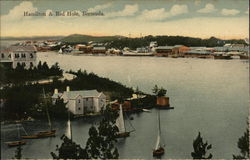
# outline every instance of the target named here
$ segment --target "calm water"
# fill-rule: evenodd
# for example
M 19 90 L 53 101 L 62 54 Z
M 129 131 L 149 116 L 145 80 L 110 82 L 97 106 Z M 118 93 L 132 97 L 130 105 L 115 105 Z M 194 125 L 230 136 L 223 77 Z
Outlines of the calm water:
M 122 83 L 130 87 L 134 87 L 138 86 L 140 90 L 149 93 L 155 84 L 162 86 L 167 89 L 167 94 L 170 98 L 171 106 L 175 106 L 174 110 L 161 110 L 162 133 L 166 151 L 162 158 L 175 158 L 179 159 L 192 158 L 190 154 L 193 150 L 192 145 L 193 140 L 200 131 L 205 140 L 212 144 L 211 152 L 216 159 L 221 158 L 232 159 L 232 154 L 240 153 L 237 147 L 238 138 L 242 136 L 247 126 L 246 122 L 248 114 L 249 98 L 249 62 L 242 60 L 185 59 L 162 58 L 152 57 L 89 56 L 80 56 L 62 55 L 52 52 L 46 53 L 38 53 L 38 60 L 45 61 L 50 65 L 59 62 L 60 66 L 65 70 L 73 69 L 71 70 L 85 69 L 89 72 L 93 72 L 99 75 Z M 117 145 L 120 153 L 120 158 L 141 158 L 152 159 L 152 150 L 155 144 L 157 132 L 157 112 L 153 109 L 151 113 L 144 112 L 139 114 L 134 114 L 133 126 L 136 128 L 136 132 L 132 132 L 129 138 L 119 141 Z M 57 144 L 61 144 L 60 136 L 67 131 L 66 122 L 56 122 L 55 124 L 58 129 L 58 137 L 39 140 L 30 140 L 27 145 L 23 146 L 24 157 L 29 158 L 51 158 L 49 153 L 55 150 Z M 88 129 L 95 120 L 93 119 L 80 119 L 72 122 L 74 140 L 84 146 L 88 135 Z M 14 125 L 3 125 L 1 130 L 2 136 L 2 141 L 13 140 L 17 133 Z M 23 125 L 30 132 L 36 131 L 46 127 L 46 122 L 36 122 L 34 123 L 27 123 Z M 2 142 L 1 152 L 4 159 L 13 157 L 15 149 L 6 147 Z

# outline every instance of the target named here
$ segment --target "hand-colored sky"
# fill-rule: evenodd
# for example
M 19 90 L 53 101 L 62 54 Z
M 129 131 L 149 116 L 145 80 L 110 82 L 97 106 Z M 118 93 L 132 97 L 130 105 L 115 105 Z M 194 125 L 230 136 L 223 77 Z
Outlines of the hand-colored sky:
M 141 35 L 177 35 L 207 38 L 213 36 L 226 39 L 231 38 L 244 38 L 248 37 L 249 31 L 249 1 L 247 0 L 74 0 L 70 1 L 66 0 L 53 0 L 9 1 L 0 1 L 1 8 L 1 36 L 40 36 L 63 35 L 75 34 L 100 35 L 119 35 L 137 37 Z M 56 16 L 48 17 L 50 16 L 43 17 L 39 16 L 35 17 L 23 17 L 24 11 L 33 12 L 42 12 L 69 11 L 84 11 L 93 12 L 102 11 L 105 16 L 55 17 Z

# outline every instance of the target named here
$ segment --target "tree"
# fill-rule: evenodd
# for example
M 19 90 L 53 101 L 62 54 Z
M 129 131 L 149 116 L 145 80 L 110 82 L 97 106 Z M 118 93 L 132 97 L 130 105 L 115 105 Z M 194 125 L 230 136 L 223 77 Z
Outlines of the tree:
M 240 149 L 241 155 L 233 155 L 233 158 L 236 159 L 248 159 L 250 158 L 249 147 L 249 129 L 247 128 L 242 137 L 240 137 L 237 144 L 239 149 Z
M 167 90 L 161 87 L 158 91 L 157 95 L 158 97 L 165 96 L 167 91 Z
M 152 90 L 155 95 L 157 95 L 159 89 L 157 85 L 156 84 Z
M 118 131 L 118 127 L 115 124 L 116 120 L 118 116 L 118 112 L 117 112 L 113 110 L 108 106 L 107 105 L 106 109 L 101 111 L 103 115 L 103 119 L 102 119 L 97 128 L 93 126 L 90 128 L 89 133 L 89 138 L 86 145 L 86 150 L 89 158 L 96 159 L 100 158 L 101 159 L 118 159 L 119 155 L 118 150 L 114 145 L 114 144 L 117 140 L 116 139 L 116 135 Z
M 89 130 L 89 137 L 87 141 L 86 146 L 84 149 L 79 145 L 77 144 L 72 140 L 65 136 L 60 137 L 63 141 L 62 145 L 59 147 L 57 146 L 58 155 L 54 154 L 56 153 L 51 152 L 51 156 L 55 159 L 115 159 L 119 158 L 119 156 L 118 149 L 113 145 L 116 141 L 115 135 L 117 134 L 118 130 L 117 125 L 116 127 L 115 122 L 118 116 L 117 112 L 112 110 L 108 105 L 106 109 L 101 111 L 103 116 L 103 117 L 98 126 L 99 127 L 92 126 Z
M 22 159 L 22 151 L 21 144 L 19 144 L 15 152 L 15 157 L 14 155 L 13 159 Z
M 155 95 L 159 97 L 167 95 L 166 94 L 167 90 L 163 88 L 164 87 L 158 88 L 158 87 L 156 84 L 152 90 Z
M 57 144 L 56 148 L 57 147 L 56 151 L 57 150 L 59 154 L 57 155 L 53 152 L 51 152 L 51 157 L 52 155 L 53 159 L 86 159 L 88 158 L 85 150 L 78 144 L 77 144 L 66 136 L 64 134 L 61 138 L 62 141 L 63 139 L 63 142 L 60 147 L 59 149 Z
M 194 159 L 210 159 L 212 158 L 212 154 L 210 153 L 207 157 L 206 155 L 207 151 L 212 148 L 212 147 L 211 143 L 210 146 L 207 142 L 205 143 L 203 142 L 203 138 L 201 136 L 199 131 L 197 138 L 193 141 L 193 146 L 194 152 L 191 153 L 191 155 L 193 158 Z

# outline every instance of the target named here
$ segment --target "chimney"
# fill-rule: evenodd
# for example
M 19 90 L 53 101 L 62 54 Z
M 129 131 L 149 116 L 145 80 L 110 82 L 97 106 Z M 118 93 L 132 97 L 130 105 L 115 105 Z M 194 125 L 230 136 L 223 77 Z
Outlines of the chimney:
M 58 89 L 54 89 L 54 94 L 58 94 Z
M 69 92 L 70 91 L 70 87 L 68 85 L 66 88 L 66 92 Z

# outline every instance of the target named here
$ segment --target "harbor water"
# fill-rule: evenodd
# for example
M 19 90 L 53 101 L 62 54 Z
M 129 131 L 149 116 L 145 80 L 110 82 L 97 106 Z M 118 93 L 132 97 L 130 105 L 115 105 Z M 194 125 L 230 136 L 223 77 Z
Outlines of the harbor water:
M 58 62 L 61 68 L 66 71 L 70 70 L 87 70 L 87 72 L 93 72 L 99 76 L 106 77 L 130 87 L 137 87 L 144 92 L 151 93 L 155 84 L 168 90 L 166 95 L 170 97 L 170 105 L 176 108 L 172 110 L 160 110 L 162 135 L 165 146 L 165 155 L 161 158 L 189 159 L 193 150 L 192 144 L 199 132 L 208 143 L 212 145 L 212 149 L 208 151 L 213 154 L 213 158 L 220 159 L 232 159 L 232 154 L 237 154 L 240 152 L 237 147 L 238 138 L 242 136 L 246 129 L 249 103 L 249 61 L 237 59 L 231 60 L 197 59 L 187 58 L 140 57 L 106 56 L 83 56 L 61 55 L 54 52 L 38 52 L 38 60 L 45 61 L 50 65 Z M 135 158 L 152 159 L 152 151 L 155 145 L 157 134 L 157 110 L 152 108 L 151 112 L 143 112 L 136 114 L 132 114 L 133 119 L 131 122 L 137 131 L 131 133 L 130 137 L 118 141 L 117 145 L 119 152 L 121 158 Z M 28 140 L 27 144 L 23 146 L 23 158 L 51 158 L 50 152 L 55 152 L 56 146 L 61 144 L 60 136 L 67 132 L 67 122 L 56 121 L 54 124 L 58 131 L 57 136 L 52 138 Z M 88 128 L 98 120 L 94 118 L 72 120 L 73 137 L 74 141 L 84 147 L 88 136 Z M 8 148 L 3 142 L 13 140 L 17 134 L 15 124 L 1 125 L 1 152 L 2 158 L 11 158 L 14 156 L 15 148 Z M 23 124 L 27 132 L 31 133 L 47 127 L 47 121 L 36 121 L 34 122 L 27 122 Z

